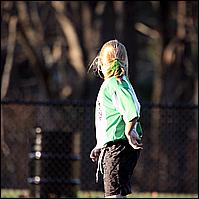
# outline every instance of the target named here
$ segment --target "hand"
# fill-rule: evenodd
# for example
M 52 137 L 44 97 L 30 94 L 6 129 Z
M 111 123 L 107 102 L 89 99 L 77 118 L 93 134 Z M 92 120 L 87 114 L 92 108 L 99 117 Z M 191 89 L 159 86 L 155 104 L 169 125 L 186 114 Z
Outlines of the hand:
M 143 144 L 138 142 L 139 139 L 136 132 L 132 131 L 129 136 L 128 134 L 127 137 L 127 138 L 130 145 L 135 149 L 143 149 Z
M 96 162 L 98 160 L 101 150 L 100 148 L 95 148 L 97 147 L 93 148 L 90 154 L 90 157 L 93 162 Z

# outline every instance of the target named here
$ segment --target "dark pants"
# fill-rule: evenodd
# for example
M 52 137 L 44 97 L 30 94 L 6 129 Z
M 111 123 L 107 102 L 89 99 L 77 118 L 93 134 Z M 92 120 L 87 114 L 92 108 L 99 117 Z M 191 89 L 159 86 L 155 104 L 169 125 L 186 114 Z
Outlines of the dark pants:
M 131 178 L 138 159 L 139 158 L 140 150 L 136 150 L 131 147 L 126 140 L 119 140 L 117 141 L 108 143 L 104 151 L 103 166 L 104 176 L 103 174 L 105 197 L 109 196 L 121 194 L 123 196 L 125 196 L 131 193 L 132 193 L 131 188 Z

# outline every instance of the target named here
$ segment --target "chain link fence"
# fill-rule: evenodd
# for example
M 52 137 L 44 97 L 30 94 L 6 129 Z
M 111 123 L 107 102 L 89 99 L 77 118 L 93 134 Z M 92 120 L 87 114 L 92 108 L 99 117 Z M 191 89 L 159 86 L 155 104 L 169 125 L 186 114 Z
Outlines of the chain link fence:
M 91 150 L 95 145 L 94 106 L 93 102 L 72 101 L 62 102 L 13 102 L 3 101 L 1 104 L 2 115 L 1 120 L 3 128 L 1 132 L 1 190 L 10 189 L 23 190 L 28 191 L 28 195 L 34 197 L 76 197 L 79 190 L 85 191 L 89 190 L 98 191 L 103 191 L 102 175 L 97 185 L 95 181 L 95 174 L 97 165 L 90 160 L 89 155 Z M 198 193 L 198 105 L 164 105 L 142 104 L 141 121 L 144 132 L 143 141 L 144 147 L 132 178 L 132 184 L 134 192 L 150 192 L 155 191 L 159 192 L 182 193 Z

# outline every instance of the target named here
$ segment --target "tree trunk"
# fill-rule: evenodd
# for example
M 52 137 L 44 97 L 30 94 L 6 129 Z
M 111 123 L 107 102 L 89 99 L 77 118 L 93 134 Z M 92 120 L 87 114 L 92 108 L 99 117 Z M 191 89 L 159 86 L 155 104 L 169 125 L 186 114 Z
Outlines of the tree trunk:
M 9 30 L 7 48 L 7 55 L 3 73 L 2 77 L 1 88 L 1 101 L 5 97 L 8 90 L 10 79 L 11 71 L 13 63 L 14 56 L 14 52 L 16 40 L 16 34 L 17 22 L 17 18 L 16 16 L 12 16 L 10 17 L 9 26 Z M 8 146 L 5 141 L 3 124 L 3 108 L 1 104 L 1 147 L 4 154 L 7 155 L 9 154 L 9 150 Z

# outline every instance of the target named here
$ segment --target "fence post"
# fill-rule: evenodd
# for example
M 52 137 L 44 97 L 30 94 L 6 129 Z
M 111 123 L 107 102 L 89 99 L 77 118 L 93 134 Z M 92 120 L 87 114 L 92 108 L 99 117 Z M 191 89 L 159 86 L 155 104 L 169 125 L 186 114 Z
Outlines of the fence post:
M 33 141 L 31 143 L 31 151 L 29 154 L 29 173 L 28 182 L 31 186 L 30 187 L 30 196 L 32 196 L 36 198 L 40 198 L 40 190 L 41 172 L 41 162 L 42 144 L 42 132 L 40 127 L 36 127 L 35 129 Z
M 35 146 L 32 153 L 36 155 L 29 156 L 31 157 L 34 163 L 33 166 L 35 170 L 35 176 L 31 176 L 29 179 L 29 183 L 31 183 L 35 188 L 32 190 L 34 191 L 33 195 L 43 198 L 47 198 L 54 197 L 58 198 L 62 197 L 69 197 L 73 198 L 77 197 L 77 193 L 80 183 L 79 177 L 80 165 L 80 159 L 79 150 L 77 150 L 80 137 L 75 133 L 60 131 L 45 131 L 41 130 L 40 135 L 42 135 L 38 138 L 39 133 L 36 133 Z M 40 146 L 38 148 L 39 138 L 41 138 Z M 41 149 L 41 151 L 37 150 L 34 149 Z

